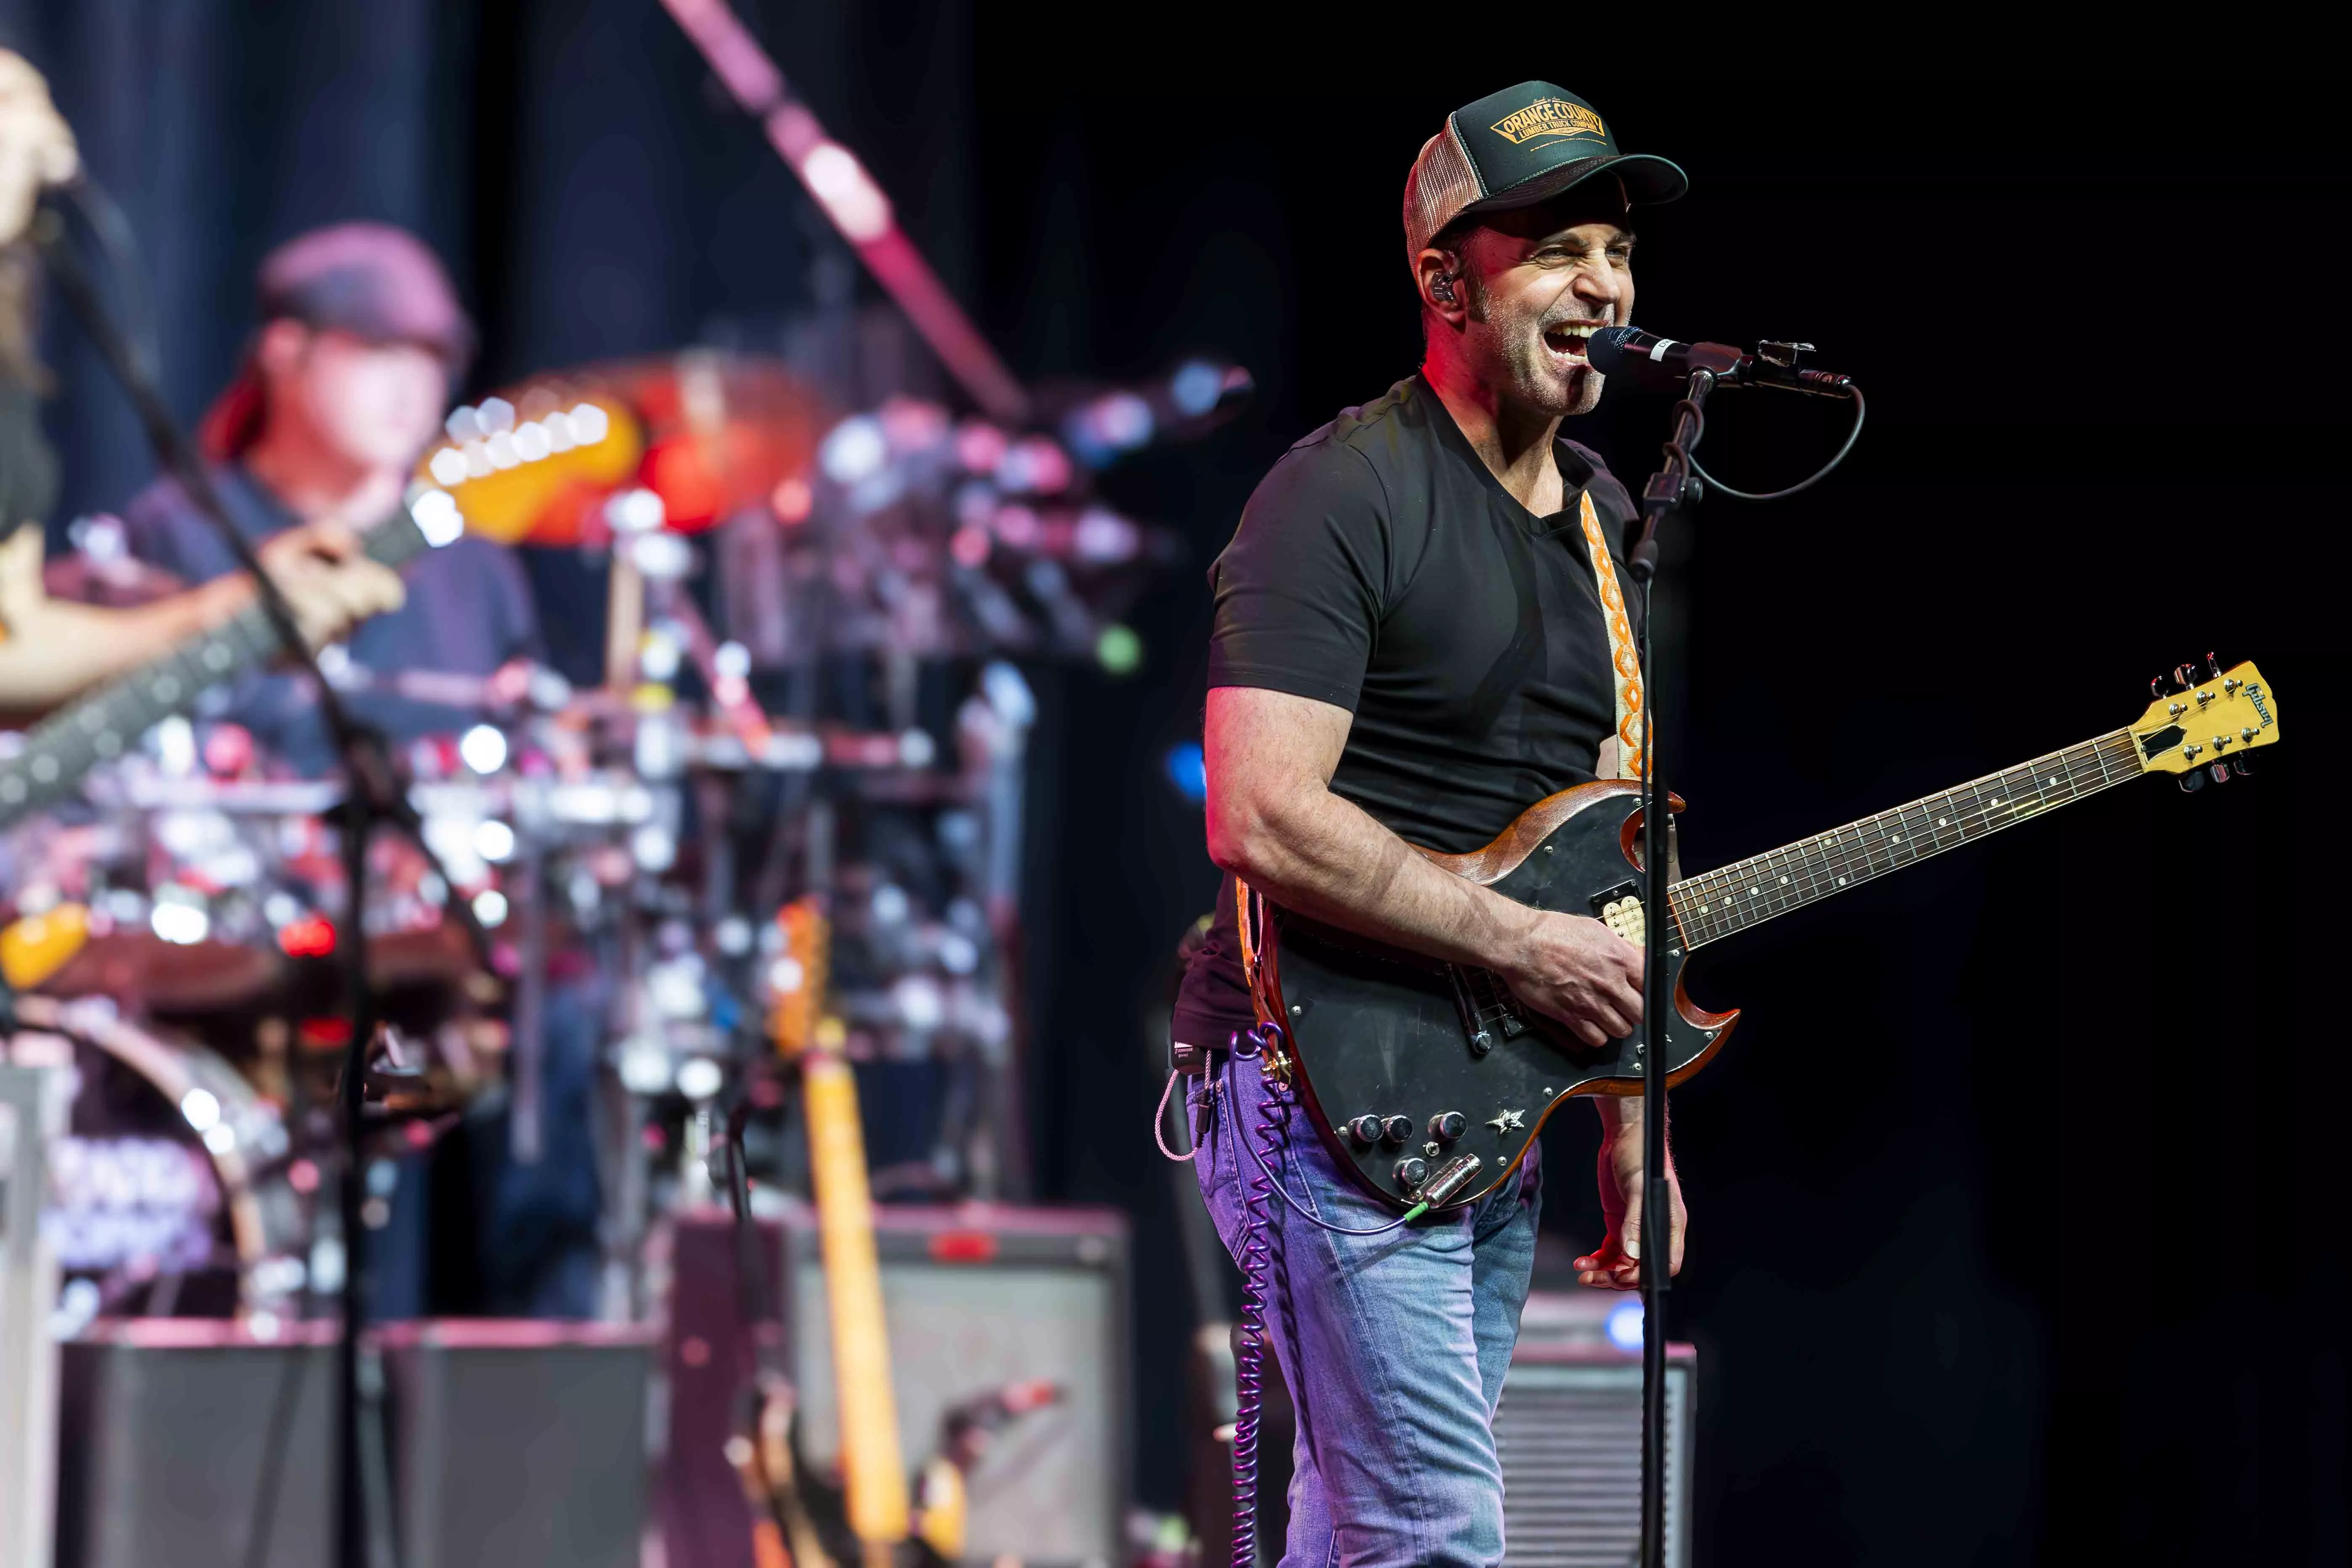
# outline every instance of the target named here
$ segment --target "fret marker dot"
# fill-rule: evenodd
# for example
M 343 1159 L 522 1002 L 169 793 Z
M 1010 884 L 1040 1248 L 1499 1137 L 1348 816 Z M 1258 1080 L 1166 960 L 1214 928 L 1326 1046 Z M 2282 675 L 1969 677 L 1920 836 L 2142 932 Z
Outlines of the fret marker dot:
M 1947 818 L 1939 817 L 1937 820 L 1937 826 L 1941 827 L 1948 826 Z
M 1789 885 L 1789 877 L 1783 876 L 1779 879 L 1781 885 Z
M 1901 843 L 1901 836 L 1898 834 L 1890 837 L 1889 843 Z
M 2048 784 L 2054 787 L 2058 782 L 2056 778 L 2053 777 L 2047 781 Z
M 1845 885 L 1847 879 L 1842 876 L 1837 879 L 1837 883 L 1842 886 Z

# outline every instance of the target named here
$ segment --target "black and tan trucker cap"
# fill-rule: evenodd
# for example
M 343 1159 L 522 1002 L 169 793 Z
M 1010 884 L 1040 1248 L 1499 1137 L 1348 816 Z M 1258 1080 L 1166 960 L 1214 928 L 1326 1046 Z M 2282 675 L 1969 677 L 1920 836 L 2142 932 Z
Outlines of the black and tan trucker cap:
M 1551 83 L 1530 80 L 1483 98 L 1449 114 L 1444 129 L 1423 145 L 1408 177 L 1402 206 L 1410 264 L 1443 227 L 1464 215 L 1516 208 L 1543 201 L 1605 171 L 1619 177 L 1629 204 L 1673 202 L 1687 191 L 1688 179 L 1677 164 L 1656 155 L 1621 153 L 1601 115 L 1581 99 Z

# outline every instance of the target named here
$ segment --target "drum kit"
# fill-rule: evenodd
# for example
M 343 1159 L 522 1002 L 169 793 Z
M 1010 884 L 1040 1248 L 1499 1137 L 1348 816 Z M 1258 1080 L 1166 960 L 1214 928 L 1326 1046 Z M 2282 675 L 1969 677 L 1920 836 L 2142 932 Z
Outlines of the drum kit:
M 423 1149 L 466 1118 L 501 1110 L 511 1159 L 530 1164 L 549 1146 L 544 1036 L 553 997 L 584 998 L 598 1020 L 596 1130 L 606 1316 L 644 1311 L 643 1242 L 666 1205 L 711 1196 L 705 1152 L 726 1090 L 764 1048 L 761 1011 L 787 964 L 776 911 L 813 890 L 833 910 L 833 1001 L 878 1110 L 870 1135 L 877 1194 L 1025 1197 L 1016 974 L 1023 774 L 1034 703 L 1022 664 L 1068 657 L 1132 663 L 1126 603 L 1181 550 L 1175 537 L 1096 500 L 1091 473 L 1145 444 L 1215 425 L 1250 388 L 1238 366 L 1196 359 L 1140 387 L 1071 391 L 1017 430 L 907 396 L 846 412 L 778 359 L 693 351 L 537 377 L 455 413 L 418 468 L 479 533 L 520 547 L 574 552 L 606 579 L 603 668 L 478 678 L 321 663 L 337 686 L 387 689 L 449 713 L 446 730 L 398 740 L 422 842 L 377 835 L 363 909 L 379 1016 L 369 1137 L 385 1157 Z M 87 784 L 79 800 L 0 837 L 8 975 L 22 992 L 7 1058 L 71 1067 L 71 1131 L 52 1159 L 47 1230 L 67 1278 L 61 1312 L 294 1314 L 337 1283 L 334 1077 L 346 1049 L 339 784 L 293 776 L 218 708 L 164 721 Z M 52 574 L 59 590 L 124 603 L 168 584 L 126 559 L 115 524 L 91 519 Z

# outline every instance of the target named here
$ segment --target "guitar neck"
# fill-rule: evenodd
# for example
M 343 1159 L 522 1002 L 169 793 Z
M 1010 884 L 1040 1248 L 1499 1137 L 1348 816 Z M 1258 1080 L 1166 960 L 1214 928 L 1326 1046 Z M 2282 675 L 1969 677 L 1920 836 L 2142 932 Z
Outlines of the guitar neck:
M 274 628 L 261 605 L 255 604 L 151 663 L 120 677 L 61 709 L 25 735 L 21 750 L 0 764 L 0 829 L 70 795 L 91 768 L 117 759 L 155 723 L 185 709 L 198 695 L 269 660 L 280 651 Z M 397 570 L 431 547 L 425 533 L 404 506 L 365 535 L 363 552 L 380 563 Z
M 2141 775 L 2144 770 L 2140 748 L 2128 730 L 2118 730 L 2059 752 L 1675 884 L 1669 900 L 1686 951 L 1728 935 Z
M 904 1541 L 909 1529 L 909 1499 L 898 1430 L 881 1288 L 855 1079 L 848 1062 L 830 1051 L 811 1053 L 803 1063 L 804 1105 L 833 1343 L 833 1362 L 848 1521 L 858 1540 L 872 1544 Z

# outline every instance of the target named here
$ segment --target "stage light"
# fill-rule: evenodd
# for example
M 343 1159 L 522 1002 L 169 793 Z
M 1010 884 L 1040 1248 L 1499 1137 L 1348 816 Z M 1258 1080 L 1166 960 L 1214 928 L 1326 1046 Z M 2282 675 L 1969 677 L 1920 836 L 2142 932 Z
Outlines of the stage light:
M 492 396 L 477 406 L 476 415 L 481 429 L 490 437 L 510 433 L 513 427 L 515 411 L 512 405 L 500 397 Z
M 649 533 L 660 528 L 666 520 L 667 510 L 660 495 L 652 489 L 640 488 L 623 491 L 612 498 L 605 509 L 607 521 L 617 533 Z
M 1116 677 L 1122 677 L 1131 673 L 1140 666 L 1145 652 L 1139 634 L 1124 625 L 1115 623 L 1105 627 L 1097 638 L 1095 652 L 1098 663 L 1106 672 Z
M 1181 794 L 1196 805 L 1205 804 L 1207 791 L 1204 753 L 1201 742 L 1187 741 L 1171 747 L 1166 755 L 1163 765 L 1166 774 Z
M 1009 447 L 1009 440 L 1003 431 L 992 424 L 975 419 L 967 421 L 956 432 L 954 448 L 958 461 L 967 471 L 976 474 L 992 474 L 1003 460 Z
M 512 440 L 517 454 L 525 461 L 537 461 L 550 456 L 554 447 L 547 427 L 536 421 L 524 423 L 513 432 Z
M 300 958 L 326 956 L 333 952 L 336 945 L 336 932 L 333 925 L 325 916 L 310 915 L 289 920 L 280 927 L 277 937 L 282 951 L 289 957 Z
M 445 430 L 452 441 L 462 444 L 478 439 L 482 432 L 477 410 L 470 406 L 460 406 L 450 413 L 445 421 Z
M 158 902 L 151 912 L 150 924 L 155 935 L 164 942 L 183 945 L 192 945 L 205 941 L 209 932 L 209 918 L 205 910 L 189 903 L 176 902 Z
M 1179 367 L 1171 377 L 1169 386 L 1171 399 L 1181 412 L 1190 416 L 1205 415 L 1215 406 L 1223 388 L 1224 374 L 1217 366 L 1202 361 L 1189 361 Z
M 996 536 L 1010 549 L 1020 551 L 1034 549 L 1041 537 L 1042 526 L 1035 511 L 1024 505 L 1011 504 L 997 508 L 991 524 Z
M 677 1068 L 676 1086 L 679 1092 L 690 1100 L 699 1101 L 710 1100 L 719 1093 L 724 1083 L 723 1071 L 717 1062 L 708 1058 L 694 1057 L 680 1064 Z
M 184 1119 L 192 1130 L 202 1135 L 219 1122 L 221 1108 L 217 1099 L 210 1090 L 198 1087 L 190 1089 L 183 1097 L 180 1107 Z
M 454 486 L 464 482 L 467 477 L 467 467 L 464 454 L 456 447 L 443 447 L 433 455 L 430 464 L 430 471 L 436 481 L 444 486 Z
M 453 498 L 445 490 L 426 489 L 410 503 L 411 517 L 429 545 L 438 549 L 453 542 L 464 531 L 465 523 Z
M 806 521 L 814 510 L 814 491 L 804 478 L 795 475 L 785 478 L 777 484 L 770 498 L 771 508 L 779 521 L 788 527 Z
M 826 477 L 843 487 L 853 486 L 881 469 L 887 458 L 887 445 L 878 420 L 860 414 L 844 419 L 827 434 L 819 446 L 818 463 Z
M 1140 530 L 1132 521 L 1105 508 L 1089 507 L 1079 515 L 1072 531 L 1071 552 L 1077 560 L 1097 564 L 1111 563 L 1133 559 L 1140 545 Z
M 719 645 L 713 653 L 713 665 L 717 674 L 723 679 L 740 680 L 747 678 L 751 668 L 751 659 L 748 648 L 740 642 L 730 640 Z
M 602 442 L 610 432 L 609 417 L 604 408 L 593 403 L 583 403 L 571 410 L 568 416 L 569 428 L 574 444 L 581 447 L 593 446 Z
M 485 889 L 475 896 L 471 905 L 477 920 L 484 928 L 494 928 L 502 924 L 509 915 L 509 901 L 503 894 L 494 889 Z
M 1643 1304 L 1637 1297 L 1621 1302 L 1612 1309 L 1605 1321 L 1605 1332 L 1611 1342 L 1621 1351 L 1630 1354 L 1638 1353 L 1643 1349 L 1644 1318 Z
M 853 245 L 865 245 L 888 233 L 892 221 L 890 203 L 853 153 L 837 142 L 828 140 L 818 142 L 801 162 L 799 174 L 824 210 Z
M 669 1051 L 657 1037 L 634 1036 L 622 1042 L 617 1053 L 617 1072 L 625 1090 L 643 1097 L 661 1093 L 672 1085 L 672 1064 Z
M 506 763 L 509 750 L 507 740 L 502 731 L 488 724 L 478 724 L 465 731 L 459 742 L 459 754 L 467 766 L 478 774 L 488 775 L 497 773 Z
M 985 529 L 966 525 L 956 530 L 950 540 L 950 553 L 958 563 L 969 569 L 977 569 L 986 564 L 992 550 L 990 536 Z
M 494 819 L 486 819 L 477 826 L 473 837 L 474 847 L 482 858 L 492 863 L 501 863 L 510 858 L 515 852 L 517 841 L 513 828 L 506 823 Z

